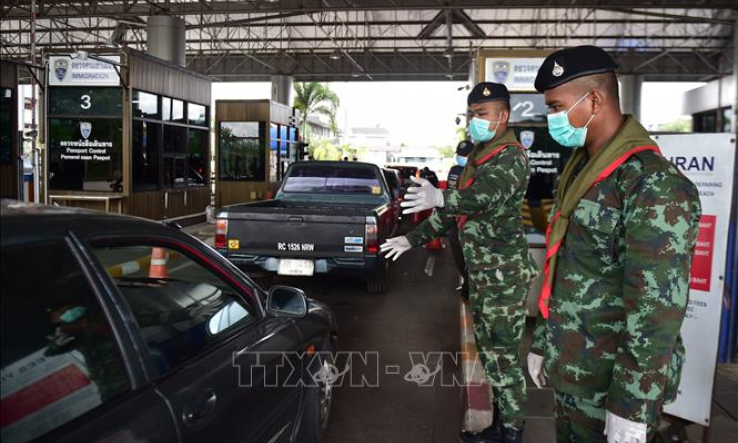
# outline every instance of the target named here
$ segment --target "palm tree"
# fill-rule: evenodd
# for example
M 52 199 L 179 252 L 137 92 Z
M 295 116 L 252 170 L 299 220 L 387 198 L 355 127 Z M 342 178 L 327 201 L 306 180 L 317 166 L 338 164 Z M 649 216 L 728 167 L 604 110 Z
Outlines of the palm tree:
M 336 115 L 340 102 L 339 98 L 335 92 L 331 90 L 329 86 L 325 84 L 310 82 L 312 83 L 296 83 L 294 87 L 296 94 L 294 100 L 294 107 L 301 111 L 302 119 L 302 127 L 301 131 L 307 139 L 310 135 L 305 131 L 309 126 L 307 125 L 308 117 L 315 114 L 324 116 L 328 118 L 332 129 L 335 133 L 337 127 L 336 120 Z

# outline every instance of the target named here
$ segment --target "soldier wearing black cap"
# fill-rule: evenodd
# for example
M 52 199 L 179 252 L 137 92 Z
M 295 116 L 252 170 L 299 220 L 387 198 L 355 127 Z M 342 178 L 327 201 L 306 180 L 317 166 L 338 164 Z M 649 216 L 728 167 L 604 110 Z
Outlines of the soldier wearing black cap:
M 518 143 L 512 130 L 507 127 L 510 113 L 509 94 L 504 85 L 493 83 L 480 83 L 474 87 L 468 97 L 470 135 L 476 144 L 469 156 L 457 189 L 438 190 L 422 179 L 414 180 L 420 187 L 410 188 L 403 204 L 406 213 L 435 208 L 435 213 L 406 236 L 389 239 L 382 247 L 388 258 L 398 256 L 412 247 L 421 245 L 457 226 L 459 238 L 468 273 L 470 304 L 474 322 L 475 338 L 481 361 L 494 394 L 494 421 L 490 427 L 477 434 L 462 432 L 463 441 L 479 443 L 492 442 L 518 443 L 522 441 L 526 395 L 525 379 L 518 357 L 518 350 L 525 324 L 525 300 L 536 269 L 529 253 L 521 216 L 521 207 L 527 187 L 530 171 L 524 148 Z
M 615 72 L 617 65 L 604 50 L 591 45 L 555 51 L 541 65 L 534 87 L 546 95 L 549 134 L 560 144 L 575 149 L 559 180 L 554 209 L 547 235 L 547 249 L 544 282 L 539 302 L 541 312 L 528 359 L 529 374 L 539 387 L 548 380 L 555 390 L 557 442 L 647 443 L 656 440 L 658 422 L 664 403 L 674 400 L 684 353 L 679 332 L 687 305 L 692 251 L 696 241 L 700 204 L 696 187 L 663 157 L 648 133 L 634 117 L 621 114 Z

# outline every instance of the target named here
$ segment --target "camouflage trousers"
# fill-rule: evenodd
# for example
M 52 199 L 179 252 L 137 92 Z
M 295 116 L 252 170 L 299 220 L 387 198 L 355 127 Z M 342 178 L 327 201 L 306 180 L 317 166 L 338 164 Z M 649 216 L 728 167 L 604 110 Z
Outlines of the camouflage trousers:
M 604 435 L 606 412 L 604 395 L 591 399 L 572 396 L 555 390 L 555 414 L 557 443 L 606 443 L 608 438 Z M 657 426 L 649 426 L 648 431 L 647 442 L 656 443 L 664 441 L 657 434 Z
M 475 338 L 481 362 L 491 386 L 503 426 L 509 428 L 522 429 L 525 421 L 524 406 L 527 397 L 526 384 L 521 365 L 519 361 L 518 352 L 525 326 L 525 302 L 529 286 L 528 281 L 523 284 L 497 280 L 494 271 L 469 272 L 470 292 L 470 302 L 474 322 Z

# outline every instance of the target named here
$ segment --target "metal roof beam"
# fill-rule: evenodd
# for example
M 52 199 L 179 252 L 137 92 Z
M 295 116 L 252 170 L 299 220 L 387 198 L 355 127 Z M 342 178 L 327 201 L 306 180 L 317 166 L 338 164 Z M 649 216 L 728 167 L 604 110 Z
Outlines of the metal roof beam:
M 399 6 L 388 0 L 366 0 L 336 5 L 321 3 L 314 3 L 310 6 L 296 2 L 284 0 L 271 3 L 227 0 L 211 1 L 207 7 L 198 1 L 174 2 L 148 0 L 144 3 L 128 4 L 124 1 L 100 1 L 94 9 L 94 14 L 122 17 L 131 15 L 142 16 L 150 15 L 153 9 L 179 16 L 198 15 L 205 13 L 224 14 L 275 13 L 300 13 L 305 14 L 342 11 L 389 11 L 396 10 L 481 9 L 538 8 L 565 8 L 572 7 L 572 0 L 501 0 L 493 3 L 488 0 L 466 0 L 462 2 L 446 4 L 430 0 L 406 0 Z M 697 6 L 693 0 L 653 0 L 645 7 L 642 0 L 608 0 L 608 8 L 665 9 L 693 9 L 697 7 L 704 9 L 721 9 L 736 10 L 735 0 L 703 0 Z M 89 1 L 67 0 L 58 3 L 49 10 L 43 11 L 39 18 L 54 16 L 75 17 L 94 15 Z M 602 0 L 578 0 L 575 6 L 579 8 L 601 8 L 603 4 Z M 7 15 L 16 18 L 29 17 L 30 11 L 5 6 L 3 10 L 8 9 Z M 30 6 L 30 0 L 19 0 L 18 6 Z

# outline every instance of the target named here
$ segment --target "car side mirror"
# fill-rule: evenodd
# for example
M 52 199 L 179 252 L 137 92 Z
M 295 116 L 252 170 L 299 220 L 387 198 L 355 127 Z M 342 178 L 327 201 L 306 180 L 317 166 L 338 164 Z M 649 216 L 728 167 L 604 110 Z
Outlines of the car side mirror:
M 267 298 L 267 311 L 275 316 L 288 317 L 304 317 L 307 313 L 307 301 L 304 292 L 299 289 L 291 287 L 278 285 L 271 288 L 268 293 Z

